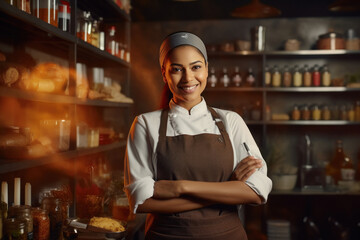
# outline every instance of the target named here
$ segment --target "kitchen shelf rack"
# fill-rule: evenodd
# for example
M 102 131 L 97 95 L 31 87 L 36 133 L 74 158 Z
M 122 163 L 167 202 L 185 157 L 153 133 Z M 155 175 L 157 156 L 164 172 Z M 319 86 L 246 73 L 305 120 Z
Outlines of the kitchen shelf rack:
M 78 157 L 104 152 L 126 146 L 126 141 L 122 141 L 116 142 L 111 144 L 103 145 L 99 146 L 99 147 L 80 149 L 70 151 L 55 153 L 51 155 L 42 157 L 41 158 L 21 160 L 0 160 L 0 174 L 27 169 L 44 165 L 46 165 Z
M 325 191 L 327 190 L 321 191 L 303 191 L 300 189 L 296 189 L 292 190 L 274 190 L 269 194 L 272 195 L 279 195 L 277 196 L 285 195 L 289 195 L 298 196 L 296 195 L 305 196 L 312 196 L 316 195 L 323 196 L 360 196 L 360 192 L 352 191 L 339 190 L 335 191 Z

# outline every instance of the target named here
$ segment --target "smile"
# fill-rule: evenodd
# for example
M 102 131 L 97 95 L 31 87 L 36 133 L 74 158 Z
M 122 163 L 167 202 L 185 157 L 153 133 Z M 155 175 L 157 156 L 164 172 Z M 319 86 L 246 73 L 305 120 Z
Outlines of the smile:
M 195 84 L 197 85 L 189 86 L 184 86 L 179 88 L 183 90 L 183 91 L 187 93 L 191 93 L 195 91 L 195 90 L 199 84 Z

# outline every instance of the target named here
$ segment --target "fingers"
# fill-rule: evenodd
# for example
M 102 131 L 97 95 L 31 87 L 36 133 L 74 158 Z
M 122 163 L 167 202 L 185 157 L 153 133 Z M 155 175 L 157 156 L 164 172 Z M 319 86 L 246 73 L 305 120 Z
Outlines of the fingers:
M 231 177 L 231 180 L 245 181 L 246 180 L 259 168 L 262 166 L 262 161 L 251 156 L 244 159 L 238 164 Z

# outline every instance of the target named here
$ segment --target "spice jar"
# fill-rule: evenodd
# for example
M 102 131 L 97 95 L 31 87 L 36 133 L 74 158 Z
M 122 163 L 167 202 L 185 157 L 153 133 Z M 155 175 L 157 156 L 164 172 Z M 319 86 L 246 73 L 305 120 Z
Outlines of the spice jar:
M 315 86 L 320 86 L 321 78 L 318 65 L 316 63 L 313 69 L 312 76 L 312 85 Z
M 292 116 L 292 120 L 300 120 L 300 118 L 301 114 L 299 109 L 297 105 L 294 105 L 291 116 Z
M 340 118 L 340 110 L 338 105 L 335 105 L 332 109 L 332 113 L 331 113 L 333 121 L 334 120 L 339 120 Z
M 265 86 L 268 87 L 271 85 L 271 74 L 269 66 L 265 66 Z
M 344 120 L 344 121 L 348 120 L 348 114 L 346 108 L 345 104 L 344 106 L 343 104 L 340 108 L 340 120 Z
M 327 66 L 326 65 L 323 67 L 322 76 L 322 86 L 326 86 L 326 87 L 331 85 L 331 76 Z
M 281 75 L 280 73 L 277 65 L 275 65 L 273 69 L 272 78 L 272 86 L 275 87 L 280 87 L 281 85 Z
M 312 109 L 312 120 L 320 120 L 321 118 L 321 112 L 318 106 L 316 105 L 314 105 Z
M 355 121 L 360 121 L 360 101 L 356 101 L 355 106 Z
M 9 218 L 4 221 L 4 239 L 13 240 L 27 240 L 27 230 L 25 221 L 20 219 L 13 218 Z
M 311 74 L 309 70 L 308 65 L 305 64 L 304 66 L 303 73 L 303 85 L 306 87 L 310 87 L 312 84 L 312 79 Z
M 44 197 L 42 200 L 41 204 L 41 208 L 45 210 L 49 213 L 50 225 L 50 239 L 53 240 L 60 240 L 61 238 L 63 222 L 62 219 L 62 212 L 61 203 L 60 199 L 52 197 Z
M 211 67 L 209 76 L 207 80 L 209 88 L 210 87 L 216 87 L 218 81 L 215 73 L 215 69 L 212 67 Z
M 331 113 L 327 105 L 324 105 L 322 109 L 322 115 L 321 113 L 322 117 L 322 120 L 330 120 L 331 118 Z
M 292 78 L 291 73 L 287 65 L 285 65 L 283 73 L 283 86 L 286 87 L 291 87 Z
M 9 208 L 9 217 L 19 219 L 24 221 L 25 223 L 27 235 L 28 240 L 29 239 L 33 239 L 33 220 L 31 212 L 31 207 L 26 205 L 17 205 Z
M 298 87 L 302 86 L 302 75 L 299 69 L 298 65 L 295 65 L 294 69 L 293 78 L 293 85 L 294 87 Z
M 307 105 L 304 105 L 302 108 L 301 112 L 301 116 L 302 120 L 310 120 L 310 111 Z
M 108 30 L 107 34 L 105 38 L 106 42 L 106 51 L 111 54 L 114 55 L 116 55 L 116 28 L 115 26 L 111 26 Z

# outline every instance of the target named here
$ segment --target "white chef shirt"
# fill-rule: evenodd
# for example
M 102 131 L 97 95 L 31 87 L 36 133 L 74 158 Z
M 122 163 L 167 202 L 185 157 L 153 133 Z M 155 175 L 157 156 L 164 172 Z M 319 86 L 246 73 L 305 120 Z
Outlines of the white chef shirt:
M 154 187 L 154 183 L 156 179 L 156 170 L 157 160 L 156 151 L 159 135 L 159 131 L 161 114 L 161 110 L 151 112 L 143 114 L 136 117 L 129 132 L 125 157 L 125 169 L 124 174 L 125 178 L 124 185 L 124 189 L 129 199 L 131 208 L 135 214 L 138 205 L 143 203 L 147 199 L 153 197 Z M 241 160 L 247 157 L 246 149 L 242 145 L 246 142 L 253 156 L 262 160 L 262 167 L 246 180 L 246 184 L 254 190 L 259 195 L 263 198 L 265 203 L 272 187 L 272 181 L 267 176 L 267 167 L 258 147 L 247 126 L 239 114 L 231 111 L 214 108 L 223 122 L 232 144 L 234 155 L 234 169 Z M 170 108 L 168 118 L 166 136 L 189 135 L 196 135 L 206 133 L 221 134 L 207 107 L 205 99 L 204 99 L 189 111 L 170 100 Z

